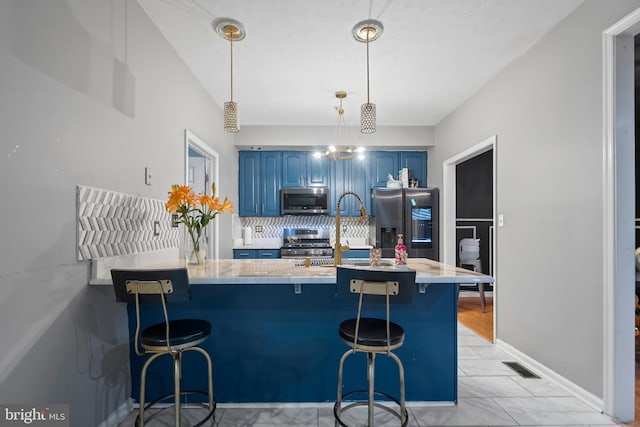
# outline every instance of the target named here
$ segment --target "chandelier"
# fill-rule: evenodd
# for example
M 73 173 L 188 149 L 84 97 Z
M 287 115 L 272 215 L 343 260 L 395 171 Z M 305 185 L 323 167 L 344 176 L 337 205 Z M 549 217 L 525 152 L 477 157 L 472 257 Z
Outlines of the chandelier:
M 318 158 L 325 156 L 334 160 L 343 160 L 353 158 L 354 156 L 360 160 L 365 158 L 364 154 L 365 150 L 364 147 L 350 147 L 340 145 L 345 131 L 345 127 L 343 101 L 347 94 L 345 91 L 338 91 L 334 94 L 340 103 L 337 109 L 338 115 L 338 123 L 333 132 L 332 139 L 332 144 L 327 148 L 325 152 L 315 152 L 314 157 Z

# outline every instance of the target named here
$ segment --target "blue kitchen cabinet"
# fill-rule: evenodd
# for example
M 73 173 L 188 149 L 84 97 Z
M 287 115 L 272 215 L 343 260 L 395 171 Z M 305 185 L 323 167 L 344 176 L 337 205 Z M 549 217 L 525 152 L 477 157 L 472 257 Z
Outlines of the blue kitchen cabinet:
M 280 258 L 280 253 L 279 249 L 233 249 L 233 259 L 272 259 Z
M 239 216 L 280 216 L 280 197 L 282 162 L 282 152 L 274 151 L 257 152 L 249 151 L 240 151 L 239 156 Z
M 257 250 L 257 252 L 256 257 L 260 259 L 275 259 L 280 258 L 280 250 L 278 249 L 259 249 L 261 250 Z
M 413 178 L 418 180 L 418 187 L 427 187 L 427 152 L 422 151 L 407 151 L 405 152 L 400 152 L 400 169 L 406 167 L 408 170 L 409 179 Z
M 360 160 L 356 158 L 332 161 L 330 168 L 330 215 L 335 216 L 338 199 L 345 191 L 352 191 L 359 195 L 362 199 L 365 205 L 367 212 L 370 213 L 371 201 L 370 187 L 368 177 L 368 164 L 366 160 Z M 358 217 L 361 215 L 360 210 L 360 205 L 355 197 L 351 196 L 345 196 L 341 203 L 341 210 L 340 215 L 346 217 Z
M 370 171 L 371 187 L 386 187 L 389 173 L 396 179 L 398 178 L 398 173 L 400 169 L 400 164 L 399 153 L 394 151 L 377 151 L 375 152 L 369 152 L 370 158 Z
M 316 158 L 312 152 L 298 151 L 286 151 L 282 153 L 282 188 L 310 187 L 327 187 L 329 181 L 328 177 L 329 173 L 328 158 L 323 156 Z
M 408 167 L 409 177 L 418 179 L 420 187 L 427 187 L 427 151 L 404 151 L 398 152 L 386 151 L 370 152 L 371 158 L 370 166 L 371 180 L 371 187 L 386 187 L 388 176 L 390 173 L 394 179 L 398 179 L 399 172 L 403 167 Z
M 234 249 L 233 252 L 233 258 L 236 259 L 255 259 L 257 256 L 257 251 L 254 249 Z

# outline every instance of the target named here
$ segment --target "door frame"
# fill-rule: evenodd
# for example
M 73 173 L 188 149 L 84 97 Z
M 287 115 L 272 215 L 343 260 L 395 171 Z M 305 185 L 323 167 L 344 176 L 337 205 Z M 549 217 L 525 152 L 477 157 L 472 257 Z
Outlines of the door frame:
M 450 265 L 456 265 L 456 252 L 457 248 L 456 235 L 456 165 L 493 149 L 492 159 L 493 215 L 494 226 L 492 231 L 493 247 L 491 256 L 494 281 L 493 326 L 493 342 L 496 342 L 497 330 L 497 316 L 498 294 L 497 290 L 498 286 L 497 254 L 498 241 L 497 236 L 497 202 L 498 198 L 497 185 L 497 134 L 488 138 L 453 156 L 443 162 L 443 180 L 442 201 L 443 236 L 442 245 L 443 263 Z
M 640 7 L 605 30 L 602 35 L 603 73 L 603 316 L 603 411 L 623 422 L 633 421 L 635 408 L 635 375 L 629 375 L 635 368 L 634 317 L 635 309 L 633 299 L 635 280 L 633 276 L 635 269 L 635 160 L 633 63 L 634 57 L 633 39 L 640 31 Z
M 185 173 L 184 178 L 185 185 L 189 185 L 189 149 L 193 149 L 204 156 L 209 161 L 212 166 L 213 171 L 210 182 L 215 183 L 219 182 L 219 154 L 187 128 L 184 133 L 184 169 Z M 207 247 L 207 259 L 218 259 L 220 251 L 219 244 L 219 221 L 211 221 L 209 225 L 208 236 L 213 235 L 213 244 L 209 241 Z M 213 232 L 210 231 L 213 226 Z M 210 188 L 206 190 L 209 192 Z

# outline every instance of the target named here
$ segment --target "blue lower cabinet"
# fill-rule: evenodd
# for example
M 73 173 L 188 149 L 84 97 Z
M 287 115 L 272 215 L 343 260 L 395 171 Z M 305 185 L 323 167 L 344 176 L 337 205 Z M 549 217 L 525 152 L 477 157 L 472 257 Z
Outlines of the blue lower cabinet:
M 280 258 L 280 253 L 279 249 L 234 249 L 233 251 L 234 259 L 265 259 L 274 258 L 272 259 Z
M 257 251 L 254 249 L 234 249 L 233 251 L 234 259 L 253 259 L 257 258 Z
M 274 258 L 272 259 L 280 258 L 280 253 L 279 249 L 275 249 L 271 250 L 257 250 L 257 258 L 264 258 L 262 259 Z

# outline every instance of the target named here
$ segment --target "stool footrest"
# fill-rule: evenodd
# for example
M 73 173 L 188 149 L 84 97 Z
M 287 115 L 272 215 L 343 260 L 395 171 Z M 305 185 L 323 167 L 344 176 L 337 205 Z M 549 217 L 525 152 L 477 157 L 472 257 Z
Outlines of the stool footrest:
M 204 425 L 207 421 L 213 417 L 218 403 L 214 400 L 213 403 L 213 407 L 209 409 L 207 416 L 197 423 L 191 427 L 198 427 Z M 144 409 L 146 410 L 152 408 L 152 406 L 174 397 L 173 393 L 162 396 L 145 405 Z M 181 391 L 180 396 L 193 395 L 199 395 L 208 397 L 208 393 L 195 390 L 191 390 L 187 391 Z M 157 415 L 166 409 L 175 407 L 175 405 L 159 409 L 159 410 L 148 417 L 145 417 L 146 424 Z M 189 404 L 200 405 L 203 407 L 209 407 L 208 402 L 189 402 Z M 136 418 L 134 426 L 137 427 L 144 427 L 140 425 L 140 417 L 139 414 Z
M 345 427 L 351 427 L 343 421 L 341 417 L 341 413 L 355 407 L 364 406 L 368 406 L 368 400 L 357 400 L 344 402 L 344 400 L 354 395 L 368 395 L 368 390 L 355 390 L 343 394 L 341 399 L 346 405 L 340 408 L 339 408 L 337 402 L 334 406 L 334 417 L 340 426 Z M 396 417 L 401 421 L 401 427 L 406 427 L 409 418 L 408 416 L 408 412 L 405 407 L 404 414 L 399 411 L 377 401 L 373 403 L 373 405 L 390 413 Z M 401 404 L 399 400 L 389 394 L 375 390 L 373 395 L 385 397 L 391 403 L 397 404 L 399 408 L 401 408 Z

